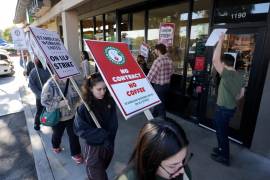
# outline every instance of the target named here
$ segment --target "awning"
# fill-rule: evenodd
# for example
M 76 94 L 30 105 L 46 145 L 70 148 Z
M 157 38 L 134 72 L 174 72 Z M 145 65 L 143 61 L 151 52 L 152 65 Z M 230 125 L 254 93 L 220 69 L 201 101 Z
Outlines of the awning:
M 27 7 L 31 4 L 31 0 L 18 0 L 16 7 L 15 17 L 14 18 L 13 22 L 16 24 L 24 22 L 26 19 L 26 11 Z

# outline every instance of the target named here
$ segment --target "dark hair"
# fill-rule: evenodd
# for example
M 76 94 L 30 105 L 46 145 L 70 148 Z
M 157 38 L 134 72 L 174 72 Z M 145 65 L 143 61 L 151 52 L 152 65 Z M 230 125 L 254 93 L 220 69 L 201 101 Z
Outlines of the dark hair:
M 43 68 L 43 66 L 41 62 L 38 57 L 35 57 L 34 62 L 38 68 Z
M 93 94 L 91 90 L 96 84 L 100 82 L 105 82 L 100 74 L 101 73 L 94 73 L 87 77 L 87 79 L 85 79 L 83 84 L 82 89 L 83 98 L 85 101 L 90 107 L 91 108 L 93 108 L 95 99 L 96 99 Z M 107 90 L 104 97 L 104 99 L 109 102 L 108 103 L 110 102 L 112 98 L 111 98 L 109 93 Z
M 161 43 L 156 45 L 155 44 L 155 49 L 159 50 L 161 54 L 164 54 L 162 55 L 166 54 L 167 50 L 165 45 Z
M 234 66 L 235 58 L 230 54 L 223 54 L 221 58 L 221 61 L 225 63 L 224 64 L 230 67 L 233 67 Z
M 184 131 L 179 124 L 171 120 L 162 121 L 158 120 L 152 120 L 154 121 L 147 122 L 144 126 L 140 131 L 135 149 L 132 154 L 131 158 L 129 162 L 130 165 L 134 166 L 136 172 L 139 180 L 145 180 L 150 180 L 148 179 L 155 180 L 156 172 L 162 161 L 173 155 L 174 155 L 184 148 L 188 146 L 189 143 L 186 136 Z
M 89 61 L 90 60 L 89 55 L 87 51 L 84 50 L 82 51 L 84 58 L 83 60 L 87 59 Z
M 143 60 L 146 58 L 144 56 L 140 55 L 138 55 L 137 58 L 138 61 L 140 59 Z
M 139 64 L 143 64 L 147 62 L 145 62 L 145 57 L 141 55 L 138 55 L 137 57 L 137 61 Z

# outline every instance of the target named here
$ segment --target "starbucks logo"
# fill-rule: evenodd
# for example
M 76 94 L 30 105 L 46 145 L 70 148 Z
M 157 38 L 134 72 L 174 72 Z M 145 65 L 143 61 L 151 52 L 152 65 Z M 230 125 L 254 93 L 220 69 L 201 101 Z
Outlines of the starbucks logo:
M 105 54 L 108 59 L 114 64 L 118 65 L 122 65 L 125 64 L 125 57 L 123 53 L 118 49 L 111 46 L 107 46 L 109 47 L 106 47 L 104 51 L 105 51 Z

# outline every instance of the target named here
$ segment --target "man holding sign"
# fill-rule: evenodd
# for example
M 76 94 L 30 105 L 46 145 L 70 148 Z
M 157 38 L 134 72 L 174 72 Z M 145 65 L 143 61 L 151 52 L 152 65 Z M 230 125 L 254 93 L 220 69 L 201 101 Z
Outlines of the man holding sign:
M 234 68 L 234 61 L 235 61 L 233 56 L 229 54 L 225 54 L 221 57 L 221 51 L 223 42 L 225 37 L 224 33 L 221 33 L 219 40 L 213 55 L 213 64 L 216 70 L 220 74 L 221 78 L 218 90 L 217 106 L 215 115 L 214 124 L 215 124 L 218 143 L 218 147 L 214 148 L 210 158 L 225 165 L 229 166 L 230 162 L 229 143 L 228 135 L 230 119 L 234 116 L 237 100 L 241 98 L 244 94 L 243 88 L 241 91 L 242 83 L 241 76 Z

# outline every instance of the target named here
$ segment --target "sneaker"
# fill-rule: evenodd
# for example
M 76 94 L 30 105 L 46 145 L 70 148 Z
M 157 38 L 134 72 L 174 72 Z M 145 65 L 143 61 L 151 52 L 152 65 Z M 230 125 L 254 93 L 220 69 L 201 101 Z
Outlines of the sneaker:
M 38 131 L 40 130 L 40 125 L 36 125 L 35 123 L 34 128 L 37 132 Z
M 54 153 L 59 154 L 63 149 L 59 147 L 60 148 L 54 148 L 52 149 Z
M 216 147 L 212 149 L 212 151 L 211 155 L 215 156 L 219 156 L 221 153 L 221 149 L 217 147 Z
M 217 156 L 211 155 L 211 159 L 226 166 L 230 166 L 230 162 L 228 158 L 225 158 L 220 155 Z
M 81 154 L 77 154 L 79 155 L 72 156 L 72 158 L 76 163 L 77 164 L 81 164 L 85 161 L 84 160 Z

